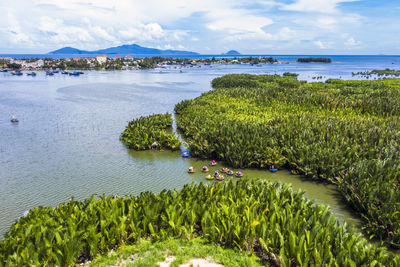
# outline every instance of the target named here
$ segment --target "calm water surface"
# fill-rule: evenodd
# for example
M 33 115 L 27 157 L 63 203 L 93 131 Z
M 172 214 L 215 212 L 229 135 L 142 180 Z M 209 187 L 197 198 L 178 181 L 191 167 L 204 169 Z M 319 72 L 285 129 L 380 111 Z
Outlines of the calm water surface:
M 119 141 L 119 136 L 128 122 L 136 117 L 155 113 L 172 112 L 175 104 L 180 100 L 193 98 L 210 89 L 210 82 L 213 78 L 229 73 L 281 73 L 287 71 L 300 73 L 300 79 L 310 79 L 315 76 L 351 78 L 351 71 L 362 71 L 376 68 L 393 67 L 393 61 L 399 62 L 398 57 L 382 61 L 359 64 L 355 62 L 338 62 L 331 64 L 291 64 L 255 66 L 231 65 L 207 66 L 182 69 L 182 73 L 176 68 L 144 71 L 88 72 L 79 77 L 72 77 L 59 74 L 49 77 L 40 71 L 36 77 L 24 76 L 18 77 L 5 73 L 0 73 L 0 236 L 4 234 L 14 221 L 28 209 L 41 205 L 56 205 L 71 198 L 84 199 L 93 194 L 105 194 L 134 195 L 147 190 L 158 192 L 165 188 L 181 188 L 185 183 L 205 181 L 203 172 L 190 175 L 185 171 L 192 165 L 199 169 L 207 162 L 191 159 L 182 159 L 179 152 L 136 152 L 127 150 Z M 307 181 L 283 171 L 274 174 L 257 170 L 244 170 L 246 177 L 259 178 L 293 184 L 294 189 L 303 189 L 308 197 L 319 203 L 328 204 L 339 218 L 357 226 L 359 221 L 352 211 L 346 208 L 334 187 Z M 20 118 L 20 124 L 14 125 L 8 121 L 13 113 Z

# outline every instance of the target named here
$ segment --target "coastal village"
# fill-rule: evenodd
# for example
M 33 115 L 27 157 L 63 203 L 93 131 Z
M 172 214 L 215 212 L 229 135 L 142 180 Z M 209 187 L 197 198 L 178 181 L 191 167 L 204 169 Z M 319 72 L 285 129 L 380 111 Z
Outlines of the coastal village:
M 228 58 L 222 57 L 216 58 L 216 57 L 200 59 L 175 58 L 157 57 L 135 58 L 131 55 L 123 56 L 113 56 L 100 55 L 93 57 L 81 57 L 57 59 L 48 58 L 38 59 L 16 59 L 9 57 L 0 57 L 0 71 L 27 71 L 50 70 L 128 70 L 145 69 L 161 67 L 161 68 L 168 65 L 184 66 L 193 67 L 199 64 L 209 65 L 214 64 L 250 64 L 254 65 L 283 63 L 271 57 L 244 57 L 240 58 L 236 57 Z

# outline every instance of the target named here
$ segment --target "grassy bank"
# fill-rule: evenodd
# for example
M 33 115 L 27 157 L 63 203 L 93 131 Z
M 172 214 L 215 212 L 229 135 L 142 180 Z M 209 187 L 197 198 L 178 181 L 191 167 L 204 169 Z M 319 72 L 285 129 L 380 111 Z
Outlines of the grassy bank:
M 87 266 L 94 267 L 119 266 L 135 266 L 146 267 L 159 266 L 158 263 L 163 262 L 170 262 L 170 267 L 177 267 L 181 264 L 185 264 L 189 263 L 191 259 L 203 259 L 226 266 L 237 267 L 247 266 L 251 267 L 262 266 L 260 259 L 252 254 L 247 252 L 230 249 L 224 249 L 219 245 L 207 242 L 201 238 L 196 238 L 191 240 L 183 239 L 168 239 L 164 241 L 154 242 L 143 240 L 134 245 L 126 245 L 122 246 L 115 252 L 105 256 L 100 256 Z
M 141 240 L 146 239 L 156 242 L 166 240 L 172 237 L 191 240 L 197 237 L 220 246 L 256 254 L 267 264 L 282 266 L 310 265 L 321 266 L 328 265 L 351 266 L 377 265 L 382 266 L 396 266 L 400 264 L 399 259 L 382 248 L 378 248 L 371 244 L 359 234 L 352 233 L 345 224 L 341 226 L 328 208 L 305 199 L 302 192 L 293 192 L 288 185 L 275 184 L 264 181 L 252 181 L 240 180 L 236 183 L 232 182 L 212 185 L 200 184 L 185 185 L 181 191 L 163 191 L 159 194 L 143 193 L 136 197 L 102 197 L 98 199 L 94 197 L 81 202 L 72 200 L 55 208 L 51 207 L 40 207 L 30 210 L 29 214 L 13 225 L 0 244 L 0 266 L 51 265 L 68 266 L 94 258 L 120 246 L 135 244 Z
M 400 197 L 399 185 L 400 173 L 400 80 L 368 81 L 353 81 L 329 80 L 325 83 L 308 83 L 289 76 L 243 75 L 228 75 L 213 80 L 212 84 L 215 89 L 193 100 L 184 101 L 176 105 L 175 110 L 179 115 L 177 125 L 185 136 L 192 154 L 204 158 L 218 158 L 235 167 L 249 167 L 268 168 L 271 161 L 276 165 L 285 165 L 295 173 L 304 175 L 310 178 L 335 183 L 349 204 L 359 211 L 365 220 L 364 230 L 369 236 L 384 240 L 391 246 L 400 248 L 400 213 L 399 209 Z

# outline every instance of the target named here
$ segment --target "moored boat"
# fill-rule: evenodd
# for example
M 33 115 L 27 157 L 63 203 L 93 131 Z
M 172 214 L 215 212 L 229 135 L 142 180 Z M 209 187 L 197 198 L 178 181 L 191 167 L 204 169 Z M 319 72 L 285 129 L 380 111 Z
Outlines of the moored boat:
M 235 176 L 238 177 L 243 177 L 243 173 L 241 172 L 236 172 Z
M 227 172 L 228 177 L 229 176 L 233 176 L 234 174 L 234 172 L 230 170 L 228 171 Z
M 189 166 L 188 173 L 195 173 L 194 167 L 191 166 L 190 168 Z
M 214 177 L 213 176 L 209 174 L 210 175 L 208 175 L 204 177 L 208 180 L 214 180 Z
M 270 161 L 270 165 L 269 168 L 270 172 L 277 172 L 278 170 L 278 169 L 275 165 L 273 161 Z
M 17 117 L 15 116 L 17 115 L 12 115 L 11 117 L 11 121 L 10 119 L 11 123 L 18 123 L 19 121 Z
M 216 161 L 214 160 L 213 159 L 210 163 L 211 166 L 213 166 L 217 165 Z
M 207 166 L 203 166 L 202 169 L 203 172 L 208 172 L 209 170 Z
M 226 173 L 227 172 L 230 170 L 227 168 L 222 168 L 221 171 L 222 172 Z
M 24 74 L 20 71 L 12 71 L 11 74 L 15 76 L 20 76 Z
M 222 181 L 226 178 L 222 175 L 218 175 L 216 178 L 217 181 Z
M 38 75 L 34 72 L 29 72 L 31 73 L 26 73 L 26 75 L 30 76 L 34 76 Z

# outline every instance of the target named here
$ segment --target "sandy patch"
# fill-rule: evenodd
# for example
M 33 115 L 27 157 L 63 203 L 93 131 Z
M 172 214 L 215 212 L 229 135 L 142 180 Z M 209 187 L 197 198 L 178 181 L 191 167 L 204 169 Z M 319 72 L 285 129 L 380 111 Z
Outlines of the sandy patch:
M 180 267 L 191 267 L 189 266 L 198 267 L 222 267 L 224 266 L 220 264 L 216 264 L 211 258 L 204 259 L 200 258 L 194 258 L 196 259 L 191 259 L 188 263 L 184 264 L 181 264 Z M 158 265 L 161 267 L 169 267 L 171 263 L 175 260 L 175 257 L 173 256 L 169 256 L 162 262 L 158 262 Z
M 169 256 L 162 262 L 158 262 L 158 265 L 161 267 L 169 267 L 171 263 L 175 260 L 175 257 L 173 256 Z
M 180 265 L 180 267 L 187 267 L 191 266 L 196 267 L 223 267 L 223 265 L 215 263 L 211 258 L 204 259 L 200 258 L 196 259 L 191 259 L 188 263 Z

